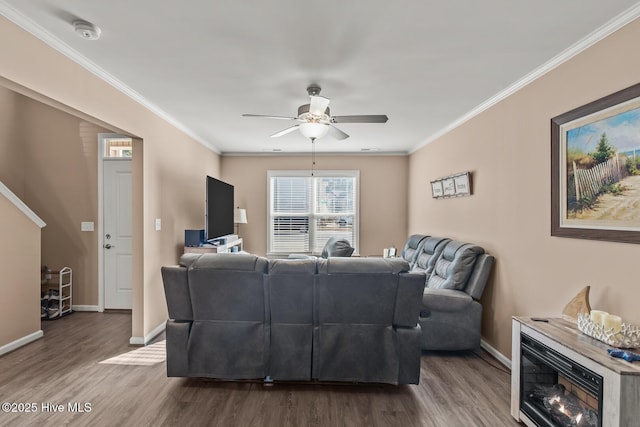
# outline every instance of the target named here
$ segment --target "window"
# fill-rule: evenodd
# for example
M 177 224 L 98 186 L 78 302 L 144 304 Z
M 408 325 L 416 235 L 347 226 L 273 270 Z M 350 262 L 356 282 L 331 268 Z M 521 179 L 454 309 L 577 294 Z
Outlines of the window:
M 104 148 L 104 158 L 132 158 L 132 139 L 127 137 L 114 137 L 112 138 L 106 138 Z
M 358 201 L 359 171 L 315 171 L 312 177 L 309 171 L 268 171 L 268 253 L 274 255 L 294 253 L 320 253 L 328 239 L 334 236 L 347 239 L 358 252 L 358 224 L 359 220 Z

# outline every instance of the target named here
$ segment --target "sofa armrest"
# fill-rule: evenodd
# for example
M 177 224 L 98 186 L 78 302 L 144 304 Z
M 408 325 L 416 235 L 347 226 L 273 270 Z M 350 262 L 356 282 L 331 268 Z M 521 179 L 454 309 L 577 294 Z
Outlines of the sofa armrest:
M 425 288 L 422 300 L 423 308 L 434 311 L 443 312 L 455 312 L 463 310 L 472 304 L 474 298 L 462 291 L 449 289 Z
M 423 293 L 426 281 L 426 277 L 424 272 L 412 272 L 410 273 L 400 273 L 399 277 L 393 323 L 395 326 L 413 327 L 417 325 L 421 304 L 421 297 Z
M 477 259 L 473 270 L 465 290 L 466 293 L 476 300 L 480 299 L 482 295 L 493 265 L 495 260 L 493 256 L 486 254 L 482 254 Z
M 164 266 L 161 270 L 169 316 L 170 319 L 186 321 L 193 321 L 193 314 L 187 275 L 188 269 L 181 266 Z

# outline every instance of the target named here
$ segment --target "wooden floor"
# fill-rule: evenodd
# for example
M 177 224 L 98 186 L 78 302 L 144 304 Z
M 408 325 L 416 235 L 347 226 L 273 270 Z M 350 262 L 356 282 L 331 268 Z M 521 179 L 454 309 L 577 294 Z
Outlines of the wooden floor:
M 78 312 L 57 320 L 43 322 L 44 337 L 0 358 L 0 402 L 35 403 L 27 407 L 36 409 L 35 413 L 0 413 L 0 426 L 68 425 L 117 426 L 263 426 L 271 427 L 300 426 L 518 426 L 509 413 L 510 376 L 505 368 L 485 352 L 441 353 L 423 353 L 421 378 L 419 386 L 358 385 L 276 384 L 268 386 L 255 382 L 224 382 L 202 379 L 166 378 L 165 362 L 150 366 L 109 365 L 97 362 L 136 349 L 128 344 L 131 328 L 131 315 L 127 313 L 88 313 Z M 84 412 L 69 412 L 69 404 L 77 408 L 90 409 Z M 55 405 L 63 405 L 64 412 L 53 412 Z

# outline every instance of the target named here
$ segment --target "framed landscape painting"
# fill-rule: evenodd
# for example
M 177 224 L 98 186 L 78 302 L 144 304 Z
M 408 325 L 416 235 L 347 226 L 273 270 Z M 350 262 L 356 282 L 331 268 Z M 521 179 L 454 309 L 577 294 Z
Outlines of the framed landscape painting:
M 640 83 L 610 95 L 551 119 L 551 180 L 552 184 L 551 193 L 551 234 L 555 236 L 634 243 L 640 243 Z

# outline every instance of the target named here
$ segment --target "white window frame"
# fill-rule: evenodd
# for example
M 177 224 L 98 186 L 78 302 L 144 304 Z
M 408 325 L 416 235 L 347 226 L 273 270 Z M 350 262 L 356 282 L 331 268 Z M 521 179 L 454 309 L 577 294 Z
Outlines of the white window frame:
M 289 255 L 286 252 L 271 252 L 272 244 L 273 227 L 272 212 L 272 191 L 271 182 L 273 177 L 311 177 L 315 178 L 328 177 L 344 177 L 355 178 L 354 201 L 354 211 L 353 242 L 350 242 L 354 248 L 354 255 L 359 255 L 359 241 L 360 217 L 359 213 L 360 189 L 360 170 L 317 170 L 313 171 L 307 170 L 267 170 L 267 256 L 274 257 Z M 313 206 L 309 216 L 310 230 L 309 238 L 311 243 L 314 238 L 311 225 L 315 214 Z M 314 204 L 317 198 L 312 193 L 311 198 Z M 319 252 L 315 253 L 308 252 L 305 254 L 312 254 L 319 255 Z M 316 187 L 312 186 L 312 191 L 316 192 Z

